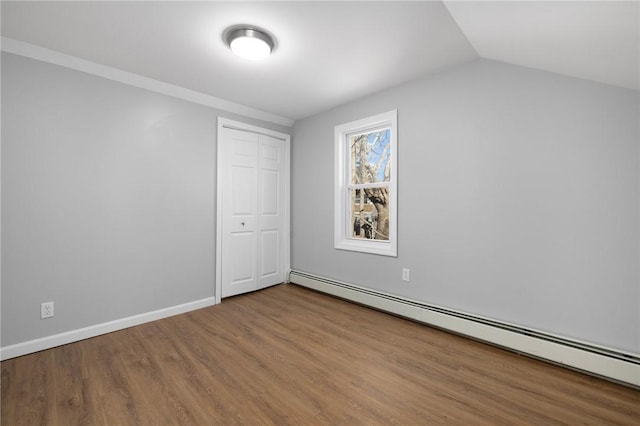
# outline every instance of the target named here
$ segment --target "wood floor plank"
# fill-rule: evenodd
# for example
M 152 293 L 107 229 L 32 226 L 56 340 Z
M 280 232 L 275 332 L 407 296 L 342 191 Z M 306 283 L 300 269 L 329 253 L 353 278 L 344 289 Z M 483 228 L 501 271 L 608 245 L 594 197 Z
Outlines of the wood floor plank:
M 292 285 L 282 285 L 224 300 L 222 304 L 2 362 L 1 424 L 12 425 L 405 425 L 439 424 L 510 425 L 551 424 L 640 425 L 640 391 L 516 354 Z

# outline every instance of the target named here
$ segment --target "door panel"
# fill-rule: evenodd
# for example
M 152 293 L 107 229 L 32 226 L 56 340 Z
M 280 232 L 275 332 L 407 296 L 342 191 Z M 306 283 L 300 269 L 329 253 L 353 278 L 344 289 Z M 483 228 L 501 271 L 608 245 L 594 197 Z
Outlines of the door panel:
M 253 165 L 255 162 L 255 151 L 256 147 L 255 145 L 258 135 L 253 133 L 235 131 L 231 129 L 226 129 L 230 133 L 237 133 L 232 137 L 234 141 L 232 148 L 232 154 L 236 162 L 241 163 L 243 162 L 242 158 L 244 158 L 247 165 Z
M 240 232 L 233 232 L 231 238 L 231 250 L 235 253 L 242 253 L 242 256 L 235 256 L 231 257 L 233 263 L 230 267 L 232 272 L 231 279 L 231 284 L 235 286 L 236 285 L 245 284 L 249 282 L 255 286 L 255 278 L 253 256 L 253 237 L 252 233 Z
M 280 261 L 278 254 L 279 254 L 279 230 L 268 230 L 261 232 L 260 263 L 261 267 L 260 274 L 260 280 L 271 278 L 279 271 L 278 265 Z
M 262 200 L 261 211 L 263 215 L 277 216 L 279 213 L 279 201 L 280 197 L 279 190 L 279 172 L 274 170 L 262 170 L 261 183 Z
M 256 181 L 256 172 L 255 167 L 240 166 L 232 165 L 232 172 L 231 181 L 234 188 L 232 195 L 232 216 L 242 215 L 251 216 L 255 213 L 255 202 L 257 195 L 255 183 Z
M 262 149 L 262 157 L 261 159 L 262 163 L 265 167 L 278 168 L 280 163 L 281 157 L 281 151 L 278 142 L 280 141 L 273 138 L 269 138 L 271 142 L 267 142 L 261 145 Z

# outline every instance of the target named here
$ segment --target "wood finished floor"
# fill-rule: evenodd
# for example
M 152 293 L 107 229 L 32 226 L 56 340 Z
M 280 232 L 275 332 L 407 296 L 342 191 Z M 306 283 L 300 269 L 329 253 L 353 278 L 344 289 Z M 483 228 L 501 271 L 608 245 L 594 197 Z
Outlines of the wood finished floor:
M 640 391 L 554 366 L 340 300 L 293 285 L 280 285 L 263 291 L 227 299 L 220 305 L 2 362 L 1 425 L 215 425 L 248 424 L 335 425 L 526 424 L 548 425 L 557 424 L 640 424 Z

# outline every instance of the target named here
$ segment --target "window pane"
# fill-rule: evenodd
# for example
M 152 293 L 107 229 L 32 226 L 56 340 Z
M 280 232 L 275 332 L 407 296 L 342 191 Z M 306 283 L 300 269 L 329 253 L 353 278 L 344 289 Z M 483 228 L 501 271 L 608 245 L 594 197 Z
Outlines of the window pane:
M 349 135 L 350 153 L 351 184 L 355 184 L 385 182 L 390 182 L 391 165 L 390 158 L 390 128 L 365 133 Z
M 389 188 L 383 187 L 378 188 L 358 189 L 350 189 L 350 194 L 351 212 L 349 237 L 352 238 L 362 239 L 389 240 L 389 209 L 388 202 Z

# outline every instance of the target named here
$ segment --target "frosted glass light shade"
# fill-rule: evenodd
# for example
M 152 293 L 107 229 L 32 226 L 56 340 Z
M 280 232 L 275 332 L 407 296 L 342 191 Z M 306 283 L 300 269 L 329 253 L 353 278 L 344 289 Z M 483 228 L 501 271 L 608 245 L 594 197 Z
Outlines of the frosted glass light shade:
M 263 59 L 269 56 L 273 49 L 274 45 L 273 39 L 267 34 L 259 30 L 252 28 L 242 27 L 230 31 L 227 36 L 227 43 L 234 54 L 250 61 L 255 61 Z

